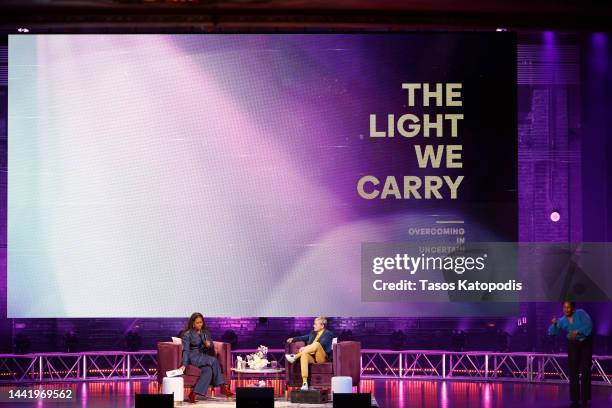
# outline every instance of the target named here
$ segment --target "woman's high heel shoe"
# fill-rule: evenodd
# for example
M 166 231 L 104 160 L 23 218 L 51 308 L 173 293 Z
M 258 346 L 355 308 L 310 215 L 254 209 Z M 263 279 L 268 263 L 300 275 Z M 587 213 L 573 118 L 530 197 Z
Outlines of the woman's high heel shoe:
M 191 404 L 192 402 L 192 404 L 196 402 L 197 394 L 193 391 L 191 391 L 188 395 L 188 399 Z
M 223 394 L 228 398 L 229 398 L 235 395 L 234 394 L 225 383 L 220 385 L 220 390 L 222 394 Z

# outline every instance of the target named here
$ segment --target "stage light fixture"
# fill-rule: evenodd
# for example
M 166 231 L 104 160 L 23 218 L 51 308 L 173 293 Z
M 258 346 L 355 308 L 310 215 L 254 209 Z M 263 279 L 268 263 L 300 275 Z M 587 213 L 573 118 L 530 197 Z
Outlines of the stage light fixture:
M 558 222 L 560 219 L 560 215 L 559 211 L 555 210 L 553 210 L 550 215 L 550 220 L 553 222 Z

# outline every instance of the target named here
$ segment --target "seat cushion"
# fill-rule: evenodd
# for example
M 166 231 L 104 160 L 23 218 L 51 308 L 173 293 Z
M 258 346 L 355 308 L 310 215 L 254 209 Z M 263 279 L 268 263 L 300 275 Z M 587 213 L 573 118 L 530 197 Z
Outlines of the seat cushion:
M 325 363 L 316 364 L 312 364 L 310 367 L 311 373 L 315 374 L 329 374 L 333 373 L 333 364 L 328 362 Z
M 199 377 L 201 373 L 201 372 L 200 368 L 197 367 L 192 365 L 188 365 L 185 370 L 184 374 L 182 375 L 187 376 L 194 376 Z
M 332 374 L 330 373 L 325 373 L 319 374 L 315 373 L 311 373 L 310 378 L 310 385 L 314 386 L 327 385 L 331 385 Z
M 185 370 L 184 375 L 183 373 L 184 385 L 186 387 L 193 387 L 197 382 L 201 374 L 201 370 L 197 367 L 192 365 L 188 365 Z

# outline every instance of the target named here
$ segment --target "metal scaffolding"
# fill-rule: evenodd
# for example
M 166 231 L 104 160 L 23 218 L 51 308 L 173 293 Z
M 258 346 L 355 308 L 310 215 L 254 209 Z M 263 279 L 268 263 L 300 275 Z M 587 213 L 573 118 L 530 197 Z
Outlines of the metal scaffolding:
M 363 378 L 455 380 L 538 382 L 568 382 L 567 354 L 525 353 L 521 352 L 511 353 L 476 351 L 459 352 L 430 350 L 411 350 L 399 351 L 380 349 L 363 349 L 361 353 L 361 370 Z M 155 380 L 157 373 L 157 350 L 146 350 L 133 352 L 113 351 L 64 353 L 0 354 L 0 383 L 57 382 L 112 380 Z M 596 356 L 592 360 L 593 383 L 612 386 L 612 356 Z M 277 361 L 280 365 L 284 364 L 284 349 L 269 349 L 268 359 Z M 232 355 L 253 353 L 253 350 L 233 350 Z
M 0 354 L 0 383 L 41 382 L 68 382 L 73 381 L 104 380 L 155 379 L 157 371 L 157 352 L 152 350 L 132 352 L 112 351 L 69 353 L 45 353 L 23 354 Z
M 462 352 L 423 350 L 395 351 L 393 350 L 362 350 L 361 362 L 362 376 L 366 378 L 406 378 L 490 381 L 544 382 L 568 382 L 567 354 L 526 353 L 520 352 L 511 353 L 507 352 L 469 351 Z M 592 361 L 592 375 L 594 383 L 612 386 L 612 356 L 600 356 L 594 355 Z

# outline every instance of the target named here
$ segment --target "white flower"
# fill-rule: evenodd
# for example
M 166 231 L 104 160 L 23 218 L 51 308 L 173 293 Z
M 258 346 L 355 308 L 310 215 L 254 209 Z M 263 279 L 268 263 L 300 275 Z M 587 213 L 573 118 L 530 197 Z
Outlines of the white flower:
M 260 345 L 255 353 L 247 355 L 247 363 L 251 369 L 261 369 L 267 366 L 269 362 L 266 357 L 268 349 L 265 345 Z

